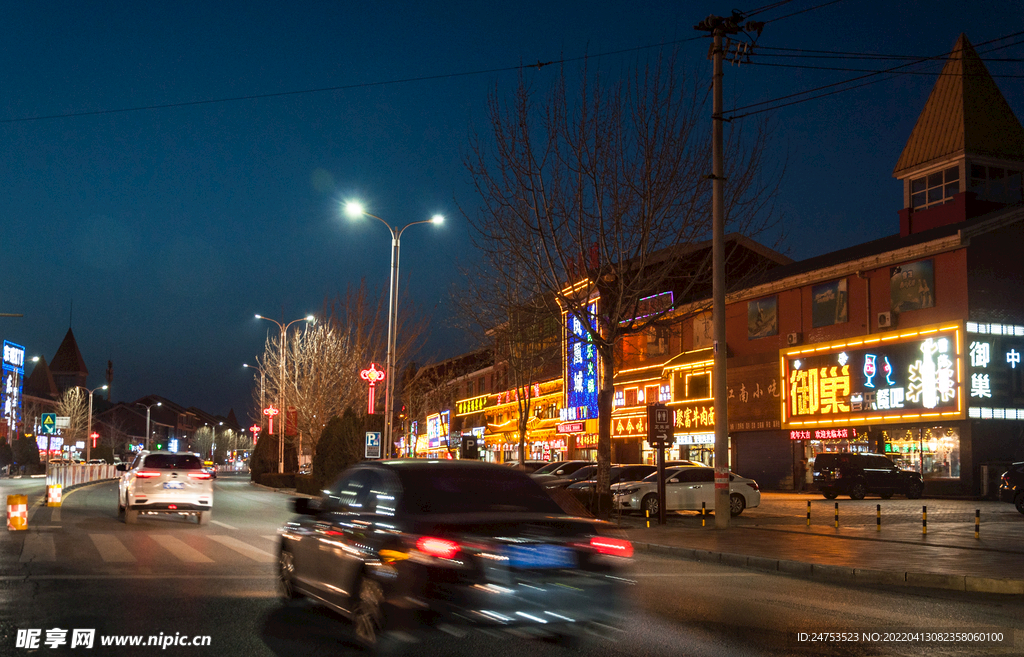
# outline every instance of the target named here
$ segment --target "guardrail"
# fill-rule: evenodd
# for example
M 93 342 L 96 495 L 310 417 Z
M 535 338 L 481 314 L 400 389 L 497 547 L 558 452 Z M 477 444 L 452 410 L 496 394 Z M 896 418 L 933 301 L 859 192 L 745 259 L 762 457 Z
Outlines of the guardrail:
M 46 486 L 58 485 L 65 489 L 85 483 L 107 479 L 115 479 L 119 476 L 115 465 L 83 464 L 57 465 L 51 464 L 46 479 Z

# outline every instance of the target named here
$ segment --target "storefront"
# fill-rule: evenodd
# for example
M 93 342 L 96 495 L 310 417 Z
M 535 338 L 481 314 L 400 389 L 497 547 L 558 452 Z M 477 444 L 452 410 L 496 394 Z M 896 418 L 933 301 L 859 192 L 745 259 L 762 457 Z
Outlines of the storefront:
M 962 436 L 968 423 L 964 382 L 964 329 L 959 321 L 870 335 L 833 342 L 783 350 L 781 366 L 785 385 L 781 406 L 783 422 L 792 441 L 799 441 L 801 448 L 795 452 L 808 464 L 821 452 L 885 453 L 900 467 L 920 472 L 928 484 L 952 490 L 963 489 Z

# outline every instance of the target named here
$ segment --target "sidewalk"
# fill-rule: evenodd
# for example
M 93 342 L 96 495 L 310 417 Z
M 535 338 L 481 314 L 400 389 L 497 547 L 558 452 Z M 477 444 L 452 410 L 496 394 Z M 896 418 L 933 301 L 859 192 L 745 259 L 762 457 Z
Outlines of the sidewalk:
M 924 587 L 978 592 L 1024 595 L 1024 518 L 1010 504 L 952 500 L 882 501 L 883 519 L 880 532 L 876 527 L 876 503 L 881 500 L 841 501 L 840 526 L 835 529 L 833 505 L 819 496 L 765 495 L 761 506 L 731 520 L 729 529 L 715 530 L 713 515 L 706 518 L 706 526 L 701 528 L 701 517 L 690 512 L 669 515 L 668 524 L 659 527 L 653 519 L 649 529 L 641 517 L 623 517 L 620 524 L 638 551 L 816 579 L 861 584 Z M 811 526 L 796 512 L 811 499 L 815 510 Z M 974 508 L 985 506 L 978 540 L 974 533 Z M 921 505 L 928 505 L 927 533 L 922 532 Z

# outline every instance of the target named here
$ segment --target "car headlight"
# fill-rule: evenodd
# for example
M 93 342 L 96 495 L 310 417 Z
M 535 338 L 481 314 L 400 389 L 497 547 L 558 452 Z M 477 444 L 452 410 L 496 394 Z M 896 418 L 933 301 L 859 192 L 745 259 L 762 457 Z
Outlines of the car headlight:
M 629 488 L 624 488 L 616 490 L 616 494 L 621 495 L 631 495 L 639 491 L 639 487 L 633 487 Z

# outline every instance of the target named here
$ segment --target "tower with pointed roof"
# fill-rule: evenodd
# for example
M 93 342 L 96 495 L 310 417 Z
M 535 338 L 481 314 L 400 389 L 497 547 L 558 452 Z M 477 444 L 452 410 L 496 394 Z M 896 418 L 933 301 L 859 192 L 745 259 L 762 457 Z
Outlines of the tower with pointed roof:
M 76 386 L 85 386 L 88 374 L 88 370 L 77 344 L 71 328 L 69 328 L 50 365 L 50 370 L 60 393 Z
M 937 80 L 895 167 L 893 176 L 904 183 L 904 209 L 900 211 L 900 233 L 904 236 L 941 226 L 965 221 L 999 208 L 1021 203 L 1024 198 L 1021 173 L 1024 169 L 1024 128 L 1011 109 L 979 56 L 962 33 L 954 46 Z

